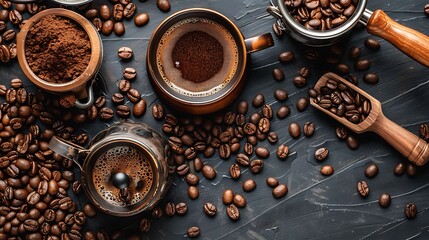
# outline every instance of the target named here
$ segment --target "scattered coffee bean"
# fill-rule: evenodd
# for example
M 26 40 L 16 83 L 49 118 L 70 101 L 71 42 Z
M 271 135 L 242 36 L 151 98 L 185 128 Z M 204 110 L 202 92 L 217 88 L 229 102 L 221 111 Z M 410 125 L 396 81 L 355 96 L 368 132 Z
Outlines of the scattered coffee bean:
M 286 159 L 287 155 L 288 157 L 289 150 L 288 146 L 284 145 L 286 144 L 281 144 L 277 149 L 276 153 L 278 158 L 282 159 Z
M 124 97 L 123 95 L 119 93 L 116 93 L 112 95 L 112 102 L 116 104 L 123 104 L 124 102 Z
M 144 99 L 140 99 L 137 103 L 134 104 L 133 109 L 133 115 L 136 117 L 140 117 L 145 113 L 146 109 L 146 101 Z
M 131 48 L 127 47 L 120 47 L 118 50 L 118 55 L 121 59 L 126 60 L 128 60 L 132 58 L 133 54 L 133 50 Z
M 124 11 L 124 6 L 122 4 L 118 3 L 114 5 L 112 10 L 113 14 L 113 16 L 114 20 L 118 22 L 122 20 Z
M 272 194 L 274 198 L 281 198 L 285 196 L 287 194 L 288 190 L 287 186 L 284 184 L 280 184 L 278 185 L 272 190 Z
M 264 164 L 264 162 L 263 161 L 259 159 L 254 159 L 256 160 L 252 160 L 250 164 L 250 170 L 251 172 L 256 174 L 262 171 Z
M 182 203 L 178 203 L 176 206 L 176 213 L 180 215 L 182 215 L 186 214 L 188 209 L 188 205 L 186 203 L 180 202 Z
M 372 163 L 373 164 L 368 165 L 365 170 L 365 174 L 368 178 L 372 178 L 376 176 L 378 173 L 378 166 L 376 164 Z
M 157 0 L 157 5 L 160 10 L 164 12 L 166 12 L 170 11 L 171 6 L 169 0 Z
M 229 170 L 231 178 L 235 179 L 239 178 L 241 174 L 241 170 L 239 165 L 237 164 L 232 164 Z
M 203 163 L 201 159 L 197 157 L 196 157 L 193 162 L 194 170 L 198 172 L 202 170 L 204 164 Z
M 278 140 L 278 136 L 276 132 L 269 132 L 268 136 L 267 137 L 268 141 L 271 143 L 276 143 Z
M 363 181 L 359 181 L 357 185 L 357 190 L 359 194 L 363 197 L 367 197 L 369 194 L 370 190 L 368 185 L 367 182 L 362 180 Z
M 83 212 L 87 215 L 85 216 L 91 217 L 95 217 L 97 212 L 95 208 L 92 204 L 85 204 L 83 208 Z
M 199 196 L 199 191 L 197 187 L 195 186 L 189 186 L 188 189 L 187 193 L 188 193 L 189 198 L 193 200 L 197 199 Z
M 252 104 L 255 108 L 260 107 L 265 103 L 265 98 L 263 94 L 260 93 L 256 95 L 255 96 L 252 101 Z
M 130 108 L 126 105 L 118 105 L 116 108 L 116 113 L 119 117 L 124 118 L 125 118 L 129 117 L 130 113 Z
M 277 179 L 273 177 L 268 177 L 266 180 L 266 182 L 268 186 L 273 188 L 279 185 L 279 183 Z
M 114 26 L 114 22 L 112 20 L 108 20 L 104 22 L 101 29 L 101 32 L 106 36 L 110 35 L 113 31 Z
M 303 127 L 303 132 L 306 137 L 310 137 L 314 134 L 315 130 L 315 126 L 313 122 L 306 122 Z
M 186 182 L 190 185 L 194 185 L 194 186 L 198 184 L 199 180 L 198 176 L 192 173 L 188 173 L 185 178 Z
M 214 168 L 207 164 L 205 164 L 202 169 L 202 172 L 205 178 L 208 178 L 206 179 L 211 180 L 215 178 L 216 176 L 216 170 Z
M 242 187 L 243 191 L 248 192 L 249 192 L 253 191 L 256 187 L 256 183 L 253 179 L 249 179 L 245 181 L 244 181 L 242 185 Z
M 190 238 L 194 238 L 199 236 L 200 234 L 200 228 L 196 226 L 195 226 L 188 228 L 187 232 L 187 236 Z
M 280 89 L 276 89 L 274 93 L 274 96 L 277 101 L 284 101 L 288 99 L 288 94 L 286 90 Z
M 239 194 L 236 194 L 234 195 L 233 204 L 236 206 L 240 208 L 244 208 L 246 206 L 247 202 L 247 201 L 244 196 L 243 196 Z
M 388 193 L 384 193 L 380 195 L 379 200 L 379 204 L 381 207 L 386 208 L 391 204 L 391 197 Z
M 296 122 L 292 122 L 289 126 L 289 132 L 291 136 L 291 137 L 295 138 L 295 139 L 300 137 L 301 131 L 299 124 Z
M 277 81 L 281 81 L 284 80 L 285 76 L 284 72 L 282 72 L 284 71 L 278 68 L 274 68 L 276 69 L 273 69 L 272 74 L 273 78 Z
M 225 205 L 231 204 L 233 202 L 234 194 L 232 190 L 228 189 L 226 190 L 225 190 L 222 196 L 222 200 Z
M 424 7 L 424 11 L 427 17 L 428 15 L 429 17 L 429 4 L 426 4 Z
M 148 232 L 150 229 L 151 224 L 149 219 L 145 218 L 142 218 L 142 219 L 139 224 L 139 228 L 141 232 Z
M 428 141 L 429 139 L 429 124 L 423 123 L 422 123 L 419 128 L 419 131 L 420 137 L 426 141 Z M 5 91 L 0 91 L 0 93 L 3 92 Z
M 407 166 L 407 167 L 406 171 L 407 175 L 411 177 L 416 175 L 417 173 L 417 168 L 414 164 L 410 163 Z
M 298 72 L 300 76 L 301 76 L 305 78 L 307 78 L 310 74 L 310 69 L 307 67 L 302 67 Z
M 296 76 L 293 80 L 293 84 L 298 88 L 299 88 L 303 87 L 307 85 L 307 79 L 305 77 L 301 76 Z
M 361 55 L 361 49 L 357 47 L 351 47 L 349 50 L 348 54 L 349 58 L 354 60 L 359 58 Z
M 346 140 L 346 143 L 349 148 L 353 150 L 357 149 L 359 146 L 359 142 L 357 138 L 354 134 L 348 134 L 348 135 L 345 140 Z
M 267 148 L 261 147 L 257 147 L 255 150 L 255 155 L 261 158 L 268 158 L 270 154 L 269 150 Z
M 135 79 L 137 75 L 137 71 L 134 68 L 128 67 L 124 69 L 123 73 L 123 77 L 127 80 L 131 81 Z
M 111 17 L 111 12 L 108 6 L 106 5 L 101 5 L 99 9 L 99 11 L 100 17 L 104 20 L 109 20 Z
M 164 118 L 164 107 L 163 109 L 162 105 L 158 104 L 154 104 L 152 108 L 152 114 L 155 119 L 160 119 Z
M 316 150 L 314 155 L 315 155 L 316 160 L 321 161 L 327 160 L 325 159 L 327 158 L 329 154 L 329 150 L 325 147 L 322 147 Z
M 411 219 L 415 218 L 417 214 L 417 208 L 415 204 L 414 203 L 410 203 L 406 205 L 404 209 L 404 213 L 406 217 L 406 218 Z
M 215 216 L 217 212 L 217 210 L 216 206 L 212 203 L 209 202 L 204 204 L 203 209 L 206 215 L 207 215 L 211 217 Z
M 246 114 L 248 110 L 248 104 L 247 102 L 243 100 L 243 101 L 238 102 L 236 106 L 236 110 L 238 114 Z
M 377 51 L 380 49 L 380 43 L 376 40 L 371 38 L 367 38 L 364 42 L 365 47 L 367 47 L 369 49 Z
M 394 169 L 394 174 L 398 176 L 399 176 L 405 173 L 406 169 L 406 164 L 402 162 L 400 162 L 397 164 L 396 165 Z
M 278 60 L 282 63 L 287 63 L 292 61 L 293 59 L 294 61 L 294 53 L 290 51 L 286 51 L 281 53 L 280 53 L 278 57 Z
M 357 60 L 354 65 L 354 68 L 358 71 L 363 71 L 369 69 L 371 65 L 371 62 L 369 60 L 365 59 L 360 59 L 362 60 Z
M 141 13 L 137 15 L 134 18 L 134 22 L 136 26 L 140 27 L 146 25 L 149 21 L 149 15 L 146 13 Z
M 276 115 L 279 119 L 283 119 L 287 117 L 288 115 L 289 117 L 290 112 L 290 108 L 288 106 L 284 105 L 280 107 L 279 108 L 276 113 Z
M 369 84 L 374 84 L 378 83 L 379 79 L 378 75 L 377 75 L 374 73 L 366 73 L 363 77 L 363 81 Z
M 321 174 L 327 176 L 329 176 L 333 174 L 334 172 L 334 168 L 330 165 L 324 165 L 320 170 Z
M 296 105 L 296 107 L 299 112 L 303 112 L 308 106 L 308 99 L 304 97 L 303 97 L 299 99 Z
M 240 215 L 239 210 L 235 205 L 232 204 L 230 205 L 226 208 L 226 212 L 228 216 L 231 220 L 236 221 L 239 219 Z

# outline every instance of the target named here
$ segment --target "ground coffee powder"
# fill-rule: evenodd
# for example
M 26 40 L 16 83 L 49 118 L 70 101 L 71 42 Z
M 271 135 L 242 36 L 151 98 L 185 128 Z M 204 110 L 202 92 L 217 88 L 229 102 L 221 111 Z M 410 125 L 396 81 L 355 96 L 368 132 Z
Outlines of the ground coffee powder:
M 174 62 L 174 66 L 180 70 L 183 78 L 191 81 L 197 83 L 206 81 L 212 77 L 221 70 L 223 63 L 223 49 L 220 43 L 215 38 L 204 32 L 200 31 L 193 31 L 185 34 L 178 40 L 172 52 L 172 58 Z
M 25 43 L 25 53 L 27 61 L 32 71 L 40 78 L 46 81 L 56 83 L 64 83 L 75 79 L 80 76 L 87 67 L 91 56 L 91 47 L 88 35 L 83 28 L 74 21 L 70 19 L 59 16 L 46 16 L 41 19 L 32 26 L 27 36 Z

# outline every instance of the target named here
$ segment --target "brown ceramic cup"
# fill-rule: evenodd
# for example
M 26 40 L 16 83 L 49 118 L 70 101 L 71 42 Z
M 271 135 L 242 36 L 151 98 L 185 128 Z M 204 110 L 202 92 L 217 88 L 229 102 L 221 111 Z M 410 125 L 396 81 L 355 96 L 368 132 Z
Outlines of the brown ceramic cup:
M 213 10 L 200 8 L 192 8 L 180 11 L 172 15 L 163 21 L 155 30 L 148 45 L 147 54 L 147 66 L 153 88 L 161 99 L 166 103 L 178 110 L 193 114 L 205 114 L 215 112 L 231 104 L 238 96 L 245 86 L 245 76 L 249 61 L 249 53 L 254 52 L 273 45 L 273 40 L 270 33 L 247 39 L 245 39 L 237 26 L 229 19 L 225 16 Z M 215 38 L 223 47 L 223 55 L 229 61 L 223 61 L 222 72 L 225 67 L 224 75 L 219 75 L 211 78 L 202 83 L 197 83 L 178 77 L 174 77 L 181 74 L 179 70 L 175 69 L 172 59 L 169 60 L 168 54 L 175 45 L 181 36 L 192 31 L 201 31 L 206 33 Z
M 75 107 L 82 108 L 87 108 L 92 104 L 93 98 L 92 83 L 100 68 L 103 56 L 103 48 L 101 38 L 98 32 L 92 24 L 92 23 L 78 13 L 62 8 L 52 8 L 40 12 L 31 17 L 23 26 L 17 36 L 17 57 L 21 68 L 29 80 L 42 89 L 49 92 L 60 95 L 67 95 L 71 94 L 75 95 L 77 99 L 87 98 L 87 102 L 83 103 L 78 100 L 75 104 Z M 36 22 L 48 15 L 54 15 L 72 19 L 83 28 L 86 32 L 88 34 L 91 46 L 91 57 L 88 66 L 81 75 L 71 81 L 63 83 L 54 83 L 46 81 L 37 76 L 31 69 L 27 61 L 25 54 L 25 43 L 28 32 Z

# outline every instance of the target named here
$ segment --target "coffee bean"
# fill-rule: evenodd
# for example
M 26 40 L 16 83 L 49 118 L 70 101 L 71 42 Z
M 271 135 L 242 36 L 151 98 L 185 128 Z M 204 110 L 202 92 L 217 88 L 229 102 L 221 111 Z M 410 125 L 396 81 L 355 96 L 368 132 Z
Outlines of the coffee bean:
M 263 158 L 268 158 L 270 154 L 270 153 L 268 149 L 263 147 L 258 147 L 255 149 L 255 153 L 258 157 Z
M 327 160 L 325 159 L 327 158 L 329 154 L 329 150 L 327 148 L 323 147 L 320 148 L 316 150 L 314 155 L 315 155 L 316 160 L 321 161 Z
M 146 13 L 141 13 L 137 15 L 134 18 L 134 22 L 136 26 L 140 27 L 146 25 L 149 21 L 149 15 Z
M 394 174 L 398 176 L 399 176 L 405 173 L 406 169 L 406 167 L 405 163 L 401 162 L 400 162 L 397 164 L 396 165 L 394 169 Z
M 35 192 L 32 192 L 28 194 L 27 199 L 26 199 L 28 204 L 33 206 L 37 204 L 39 202 L 40 198 L 40 197 L 39 193 Z
M 209 202 L 204 204 L 203 209 L 204 211 L 207 216 L 212 217 L 216 215 L 217 211 L 217 210 L 216 206 L 212 203 Z
M 284 72 L 280 69 L 278 68 L 274 68 L 276 69 L 273 69 L 272 73 L 272 77 L 277 81 L 281 81 L 284 80 L 285 76 Z
M 123 23 L 121 22 L 115 22 L 113 28 L 113 30 L 116 36 L 122 36 L 125 32 L 125 27 Z M 125 56 L 125 54 L 118 54 L 121 56 Z M 127 57 L 126 59 L 128 59 Z
M 106 5 L 101 5 L 99 9 L 99 11 L 100 17 L 104 20 L 109 20 L 111 17 L 111 12 L 108 6 Z
M 378 83 L 379 79 L 378 75 L 377 75 L 374 73 L 366 73 L 363 77 L 364 82 L 368 83 L 369 84 L 374 84 Z
M 31 232 L 32 232 L 36 231 L 39 227 L 39 223 L 35 220 L 31 219 L 28 219 L 24 221 L 23 225 L 25 230 Z
M 391 204 L 391 197 L 388 193 L 384 193 L 380 195 L 379 200 L 379 204 L 381 207 L 386 208 Z
M 261 160 L 257 159 L 253 160 L 252 160 L 250 164 L 250 168 L 251 172 L 256 174 L 257 173 L 261 172 L 263 168 L 264 164 L 265 163 Z
M 307 79 L 305 77 L 301 76 L 296 76 L 293 80 L 293 84 L 297 87 L 299 88 L 304 87 L 307 83 Z
M 417 208 L 415 204 L 414 203 L 410 203 L 406 205 L 404 209 L 404 213 L 406 217 L 406 218 L 411 219 L 415 218 L 417 214 Z
M 186 182 L 190 185 L 197 185 L 199 181 L 199 180 L 198 176 L 192 173 L 188 173 L 185 178 Z
M 165 211 L 167 216 L 172 216 L 174 215 L 176 211 L 175 204 L 172 202 L 168 202 L 165 207 Z
M 333 174 L 334 172 L 334 168 L 330 165 L 324 165 L 320 170 L 321 174 L 327 176 L 329 176 Z
M 129 3 L 125 6 L 124 11 L 123 13 L 124 17 L 128 19 L 132 17 L 136 11 L 136 5 L 133 3 L 131 2 Z
M 363 197 L 367 197 L 369 194 L 370 190 L 368 185 L 366 181 L 359 181 L 357 185 L 357 190 L 359 194 Z
M 296 107 L 299 112 L 303 112 L 308 106 L 308 99 L 304 97 L 303 97 L 299 99 L 296 105 Z
M 365 47 L 367 47 L 367 48 L 372 50 L 377 51 L 380 49 L 380 43 L 376 40 L 371 38 L 367 38 L 364 42 Z
M 278 136 L 276 132 L 269 132 L 268 136 L 267 137 L 268 141 L 271 143 L 276 143 L 278 140 Z
M 286 90 L 280 89 L 276 89 L 274 93 L 274 96 L 277 101 L 284 101 L 288 99 L 288 94 Z
M 232 164 L 229 170 L 231 178 L 236 179 L 238 179 L 239 178 L 241 174 L 241 170 L 239 165 L 237 164 Z
M 428 141 L 429 139 L 429 124 L 423 123 L 419 126 L 419 131 L 420 137 L 426 141 Z
M 128 60 L 132 58 L 133 54 L 133 50 L 131 48 L 127 47 L 120 47 L 118 50 L 118 55 L 121 59 L 126 60 Z
M 239 209 L 233 204 L 229 205 L 228 206 L 226 209 L 226 212 L 228 216 L 231 220 L 236 221 L 238 220 L 240 216 Z
M 124 102 L 124 97 L 123 95 L 119 93 L 116 93 L 112 95 L 112 102 L 116 104 L 123 104 Z
M 411 163 L 407 165 L 406 171 L 407 175 L 411 177 L 416 175 L 417 173 L 417 168 L 413 163 L 412 165 Z
M 163 109 L 162 105 L 158 104 L 154 104 L 152 108 L 152 114 L 155 119 L 162 119 L 164 116 L 164 107 Z
M 10 30 L 6 30 L 3 34 L 2 36 L 5 41 L 11 41 L 15 38 L 16 34 L 15 30 L 13 29 L 8 29 Z
M 190 238 L 194 238 L 199 236 L 200 234 L 200 228 L 196 226 L 195 226 L 188 228 L 187 232 L 187 236 Z
M 279 108 L 276 113 L 276 115 L 279 119 L 283 119 L 287 117 L 288 115 L 289 117 L 290 112 L 290 108 L 288 106 L 284 105 L 280 107 Z
M 145 218 L 142 218 L 139 224 L 139 228 L 141 232 L 148 232 L 150 229 L 151 224 L 149 219 Z
M 378 166 L 376 164 L 372 163 L 373 164 L 368 165 L 365 170 L 365 174 L 368 178 L 372 178 L 376 176 L 378 173 Z
M 113 15 L 113 17 L 115 21 L 121 21 L 123 17 L 124 12 L 124 8 L 122 4 L 118 3 L 113 6 L 113 11 L 112 9 Z
M 112 20 L 108 20 L 104 22 L 101 29 L 101 32 L 106 36 L 110 35 L 113 31 L 114 27 L 114 22 Z
M 203 164 L 200 158 L 196 157 L 193 161 L 194 170 L 198 172 L 202 170 L 203 166 Z
M 278 158 L 282 159 L 286 159 L 287 155 L 288 157 L 289 150 L 288 146 L 284 145 L 286 144 L 281 144 L 277 149 L 276 154 Z
M 287 194 L 288 190 L 287 186 L 284 184 L 280 184 L 278 185 L 272 190 L 272 194 L 274 198 L 281 198 L 285 196 Z
M 189 198 L 193 200 L 197 199 L 199 196 L 199 191 L 197 187 L 195 186 L 189 186 L 188 189 L 187 193 L 188 193 Z
M 85 213 L 87 217 L 95 217 L 97 212 L 94 206 L 93 205 L 88 203 L 89 204 L 85 204 L 83 208 L 83 212 Z
M 242 185 L 242 187 L 243 191 L 248 192 L 253 191 L 256 187 L 256 183 L 253 179 L 249 179 L 245 181 L 244 181 Z
M 265 118 L 261 118 L 258 124 L 258 130 L 262 133 L 268 133 L 270 130 L 271 125 L 269 119 L 264 117 Z
M 181 203 L 176 204 L 176 210 L 177 214 L 182 215 L 186 214 L 188 209 L 188 207 L 186 203 L 181 202 Z
M 163 214 L 162 209 L 158 206 L 156 207 L 152 210 L 152 214 L 151 214 L 153 218 L 160 218 Z
M 357 149 L 359 146 L 359 142 L 357 138 L 354 134 L 349 134 L 346 138 L 346 140 L 345 138 L 348 147 L 353 150 Z
M 283 32 L 282 30 L 277 23 L 273 23 L 272 28 L 274 32 L 277 36 L 281 36 Z
M 215 178 L 216 176 L 216 170 L 214 168 L 207 164 L 205 164 L 202 169 L 202 172 L 205 178 L 208 178 L 206 179 L 211 180 Z
M 265 102 L 265 98 L 263 94 L 260 93 L 256 95 L 255 96 L 252 101 L 252 105 L 256 108 L 257 107 L 261 107 Z
M 354 67 L 357 71 L 363 71 L 369 69 L 371 65 L 371 62 L 369 60 L 365 59 L 360 59 L 355 62 Z
M 101 119 L 104 120 L 109 120 L 113 118 L 113 111 L 112 109 L 107 107 L 103 107 L 102 109 L 101 107 L 99 114 Z
M 221 144 L 219 147 L 219 156 L 224 159 L 228 159 L 230 157 L 231 153 L 231 149 L 229 145 L 227 144 Z
M 246 114 L 248 110 L 248 103 L 246 101 L 242 100 L 243 101 L 238 102 L 236 106 L 236 112 L 239 114 Z
M 133 115 L 136 117 L 140 117 L 145 113 L 146 109 L 146 101 L 144 99 L 140 99 L 137 103 L 134 104 L 133 109 Z
M 127 97 L 129 98 L 131 102 L 136 103 L 141 99 L 141 95 L 140 94 L 136 89 L 132 88 L 127 92 Z
M 182 176 L 186 175 L 189 171 L 189 165 L 186 163 L 185 163 L 181 165 L 176 168 L 176 172 L 181 176 Z
M 130 108 L 126 105 L 118 105 L 116 108 L 116 113 L 119 117 L 124 118 L 125 118 L 129 117 L 130 113 Z
M 301 134 L 301 130 L 299 124 L 296 122 L 292 122 L 289 126 L 289 132 L 291 136 L 291 137 L 295 138 L 299 138 L 300 134 Z
M 157 0 L 157 5 L 160 10 L 164 12 L 166 12 L 170 11 L 171 6 L 169 0 Z
M 429 17 L 429 4 L 426 4 L 424 7 L 424 11 L 427 17 L 428 15 Z
M 281 53 L 280 53 L 278 57 L 278 60 L 282 63 L 287 63 L 292 61 L 293 59 L 294 61 L 294 53 L 290 51 L 286 51 Z
M 273 188 L 279 185 L 279 183 L 277 179 L 273 177 L 268 177 L 266 180 L 266 182 L 268 186 Z
M 134 68 L 128 67 L 124 69 L 123 73 L 123 77 L 127 80 L 131 81 L 135 79 L 137 75 L 137 71 Z
M 249 166 L 250 164 L 250 160 L 248 156 L 242 153 L 239 153 L 236 157 L 236 162 L 241 165 L 244 166 Z
M 93 8 L 94 9 L 90 9 L 85 12 L 84 16 L 89 19 L 92 19 L 98 17 L 98 10 Z
M 233 201 L 234 205 L 238 207 L 243 208 L 246 206 L 247 202 L 247 201 L 244 196 L 243 196 L 239 194 L 235 194 L 234 197 Z
M 243 128 L 244 133 L 247 135 L 254 135 L 256 133 L 256 129 L 257 129 L 256 125 L 252 123 L 246 123 Z
M 315 128 L 315 126 L 313 122 L 306 122 L 303 127 L 303 132 L 306 137 L 310 137 L 314 134 Z

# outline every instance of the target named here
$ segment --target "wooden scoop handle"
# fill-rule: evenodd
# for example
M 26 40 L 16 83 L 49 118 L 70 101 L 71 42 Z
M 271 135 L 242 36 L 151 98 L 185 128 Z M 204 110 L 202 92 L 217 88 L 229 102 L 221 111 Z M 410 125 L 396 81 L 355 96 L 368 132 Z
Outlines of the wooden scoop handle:
M 396 22 L 389 17 L 387 15 L 384 11 L 380 10 L 375 10 L 369 19 L 367 25 L 367 31 L 372 34 L 380 37 L 388 41 L 400 50 L 410 57 L 414 59 L 429 68 L 429 37 L 417 31 L 410 28 L 404 26 Z
M 383 138 L 403 155 L 416 165 L 421 166 L 427 163 L 429 159 L 429 144 L 425 141 L 409 131 L 402 127 L 398 125 L 380 113 L 377 119 L 374 123 L 369 130 L 373 131 Z

